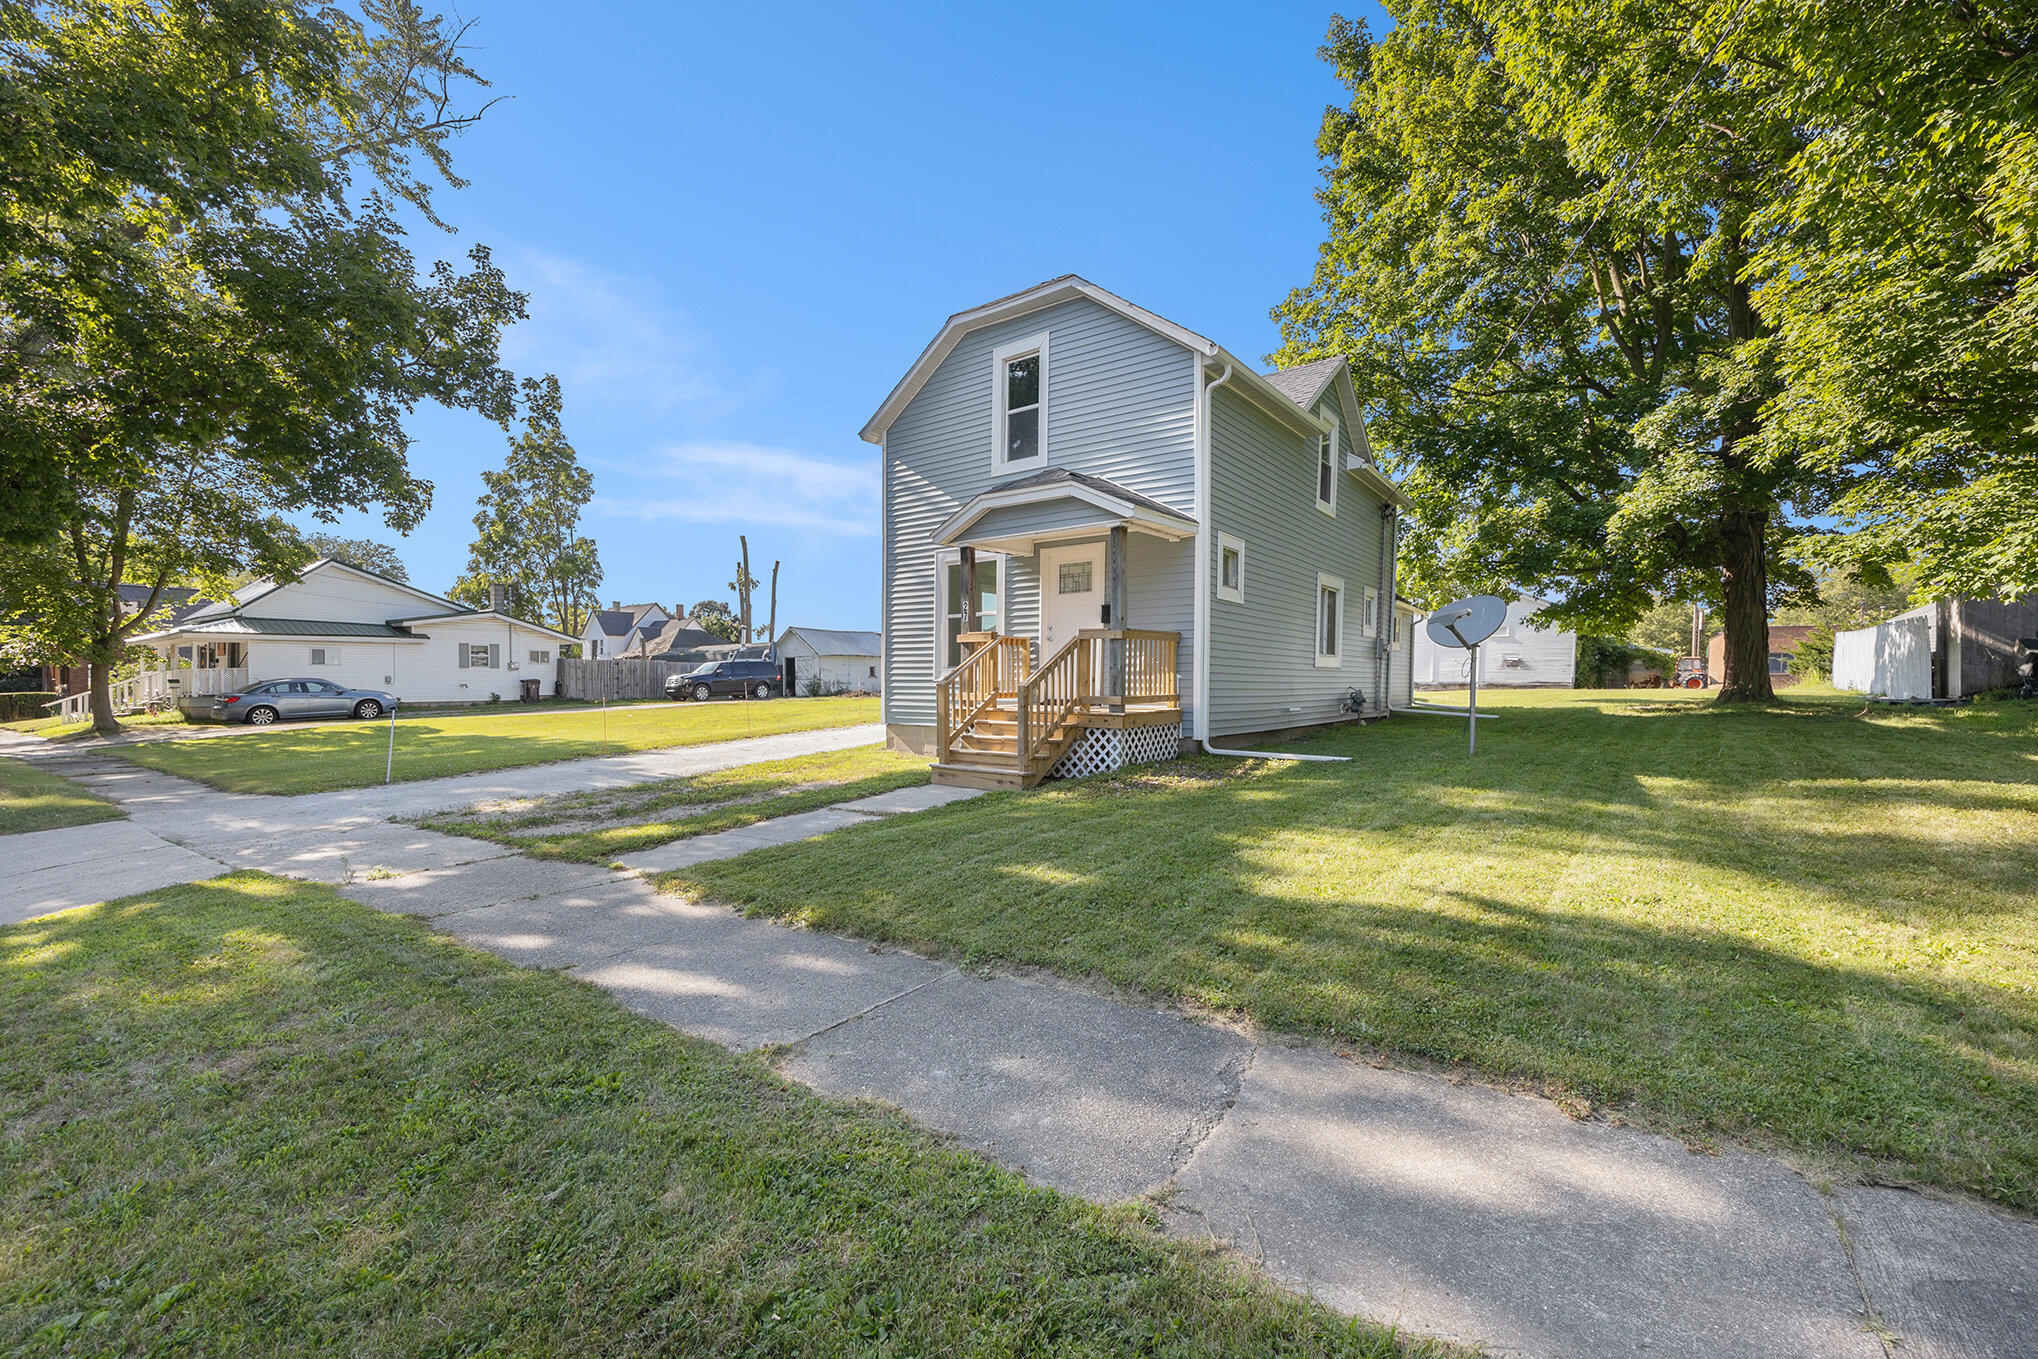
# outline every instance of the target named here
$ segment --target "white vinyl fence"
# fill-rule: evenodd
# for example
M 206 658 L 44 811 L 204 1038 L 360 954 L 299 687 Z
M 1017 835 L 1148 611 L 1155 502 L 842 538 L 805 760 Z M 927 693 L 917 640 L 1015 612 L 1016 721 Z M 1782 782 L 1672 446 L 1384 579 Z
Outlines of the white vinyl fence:
M 1898 700 L 1933 697 L 1933 664 L 1937 605 L 1924 605 L 1874 627 L 1835 633 L 1832 679 L 1835 687 Z

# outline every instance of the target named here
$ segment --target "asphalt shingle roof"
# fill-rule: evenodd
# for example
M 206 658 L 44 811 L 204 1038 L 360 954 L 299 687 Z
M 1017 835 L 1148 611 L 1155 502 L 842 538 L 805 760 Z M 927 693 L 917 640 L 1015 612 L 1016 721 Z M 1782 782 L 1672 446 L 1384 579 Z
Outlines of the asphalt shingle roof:
M 1179 519 L 1190 519 L 1183 512 L 1152 498 L 1130 490 L 1106 479 L 1060 467 L 1052 467 L 992 485 L 988 493 L 1060 484 L 1074 483 Z
M 1265 374 L 1266 381 L 1301 408 L 1308 410 L 1345 361 L 1341 356 L 1312 361 Z

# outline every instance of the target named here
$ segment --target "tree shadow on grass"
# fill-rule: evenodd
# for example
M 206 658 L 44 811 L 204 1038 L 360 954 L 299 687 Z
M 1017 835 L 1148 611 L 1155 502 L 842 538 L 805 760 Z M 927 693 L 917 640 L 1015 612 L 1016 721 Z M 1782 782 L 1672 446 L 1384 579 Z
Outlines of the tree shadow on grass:
M 981 958 L 1044 966 L 1247 1013 L 1266 1022 L 1545 1084 L 1692 1136 L 1728 1136 L 1877 1163 L 1888 1173 L 1957 1186 L 2000 1201 L 2038 1209 L 2038 998 L 2030 988 L 2038 838 L 2018 830 L 2037 802 L 2028 773 L 1974 767 L 1957 734 L 1875 731 L 1736 712 L 1725 717 L 1761 737 L 1746 754 L 1720 750 L 1718 719 L 1650 719 L 1645 740 L 1608 739 L 1626 721 L 1568 712 L 1487 743 L 1475 764 L 1418 731 L 1342 730 L 1315 747 L 1365 756 L 1352 764 L 1267 766 L 1249 776 L 1142 792 L 1085 784 L 979 801 L 684 871 L 684 889 L 804 923 Z

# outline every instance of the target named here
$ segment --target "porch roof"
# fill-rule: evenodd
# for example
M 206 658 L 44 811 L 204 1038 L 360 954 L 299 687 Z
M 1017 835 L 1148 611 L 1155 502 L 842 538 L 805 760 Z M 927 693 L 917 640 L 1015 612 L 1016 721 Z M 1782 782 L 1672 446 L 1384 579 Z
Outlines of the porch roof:
M 1084 537 L 1119 526 L 1175 542 L 1195 535 L 1196 520 L 1154 499 L 1102 478 L 1062 468 L 1050 468 L 995 484 L 969 500 L 933 531 L 936 544 L 1030 553 L 1038 543 Z
M 223 618 L 201 620 L 138 636 L 131 640 L 141 643 L 164 641 L 174 638 L 219 639 L 229 640 L 252 636 L 283 636 L 325 639 L 369 639 L 394 642 L 421 642 L 429 640 L 429 636 L 389 625 L 340 621 L 275 618 L 253 618 L 231 615 Z

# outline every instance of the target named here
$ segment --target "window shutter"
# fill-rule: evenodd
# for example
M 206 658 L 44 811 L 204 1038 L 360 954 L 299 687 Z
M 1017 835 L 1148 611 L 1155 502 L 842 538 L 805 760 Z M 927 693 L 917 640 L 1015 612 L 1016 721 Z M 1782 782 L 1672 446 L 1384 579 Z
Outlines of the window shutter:
M 470 667 L 469 649 L 468 644 L 464 642 L 457 644 L 458 656 L 458 668 L 465 669 Z
M 488 644 L 489 668 L 500 668 L 500 646 L 497 642 Z

